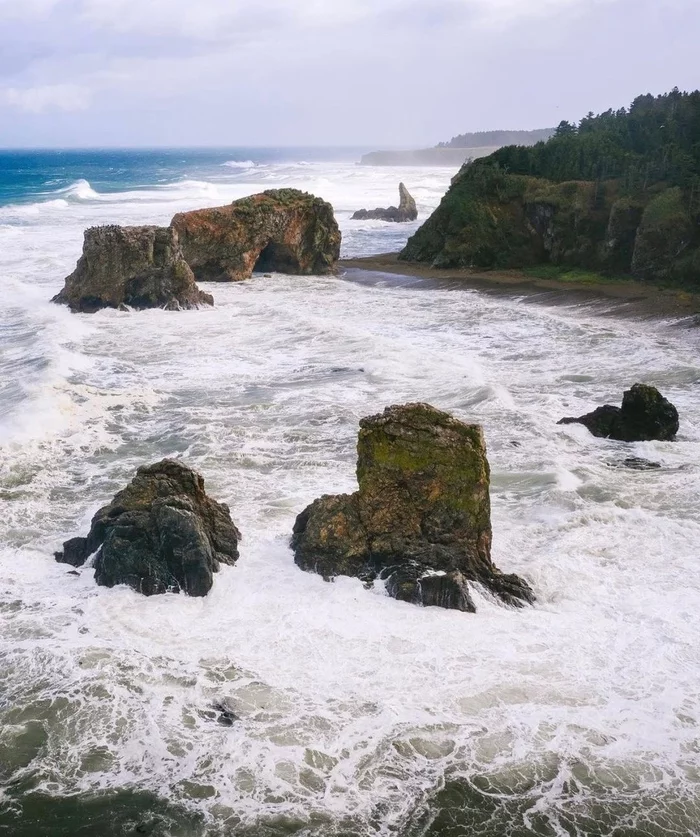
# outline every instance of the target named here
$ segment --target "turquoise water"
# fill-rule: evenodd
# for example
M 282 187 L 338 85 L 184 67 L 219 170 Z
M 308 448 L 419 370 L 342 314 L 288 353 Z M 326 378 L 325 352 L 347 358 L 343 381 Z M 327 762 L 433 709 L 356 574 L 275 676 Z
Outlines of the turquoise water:
M 0 204 L 33 201 L 61 191 L 82 180 L 88 181 L 95 191 L 108 194 L 126 190 L 149 189 L 155 185 L 173 183 L 184 177 L 195 179 L 220 178 L 222 165 L 240 163 L 268 164 L 306 161 L 325 162 L 357 160 L 366 149 L 345 148 L 331 149 L 305 148 L 239 148 L 176 149 L 6 150 L 0 149 Z

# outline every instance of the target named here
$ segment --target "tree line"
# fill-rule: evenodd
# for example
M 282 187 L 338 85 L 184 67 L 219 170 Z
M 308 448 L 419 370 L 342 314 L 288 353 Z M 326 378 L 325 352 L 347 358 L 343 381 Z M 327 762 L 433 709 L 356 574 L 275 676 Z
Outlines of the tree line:
M 555 128 L 549 128 L 529 131 L 523 130 L 507 130 L 485 131 L 460 134 L 454 137 L 450 141 L 438 143 L 438 148 L 472 148 L 493 146 L 520 145 L 528 146 L 547 140 L 555 134 Z
M 577 124 L 561 121 L 552 138 L 529 147 L 522 145 L 506 146 L 473 164 L 497 166 L 510 173 L 546 178 L 556 182 L 575 180 L 600 181 L 617 179 L 626 193 L 645 191 L 658 184 L 681 187 L 696 210 L 700 210 L 700 91 L 682 92 L 676 88 L 669 93 L 657 96 L 648 94 L 637 97 L 628 109 L 610 110 L 597 115 L 590 113 Z

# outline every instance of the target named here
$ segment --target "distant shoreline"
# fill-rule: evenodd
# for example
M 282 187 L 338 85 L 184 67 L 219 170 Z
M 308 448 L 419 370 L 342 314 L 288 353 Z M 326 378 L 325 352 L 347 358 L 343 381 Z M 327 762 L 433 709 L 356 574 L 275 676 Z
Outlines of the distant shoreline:
M 599 313 L 643 319 L 688 319 L 688 325 L 700 325 L 700 295 L 676 288 L 667 288 L 631 280 L 618 280 L 606 282 L 573 282 L 547 278 L 535 278 L 517 270 L 487 271 L 464 269 L 437 269 L 425 264 L 398 261 L 397 252 L 380 255 L 339 260 L 338 267 L 339 272 L 352 270 L 392 274 L 434 280 L 458 280 L 469 288 L 485 292 L 532 297 L 534 301 L 552 304 L 588 303 L 601 309 Z
M 485 147 L 463 148 L 432 148 L 412 150 L 383 150 L 370 152 L 363 155 L 359 164 L 365 166 L 412 166 L 425 167 L 440 166 L 458 169 L 469 159 L 474 159 L 487 156 L 497 150 L 499 146 L 489 146 Z

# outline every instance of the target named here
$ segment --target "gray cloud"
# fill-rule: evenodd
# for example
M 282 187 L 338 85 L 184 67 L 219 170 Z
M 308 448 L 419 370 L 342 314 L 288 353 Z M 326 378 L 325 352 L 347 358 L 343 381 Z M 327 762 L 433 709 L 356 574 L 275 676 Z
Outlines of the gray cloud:
M 698 85 L 694 34 L 700 26 L 700 9 L 694 0 L 666 0 L 662 7 L 654 0 L 348 0 L 342 4 L 331 0 L 197 0 L 0 0 L 0 145 L 45 143 L 47 137 L 60 144 L 430 144 L 464 131 L 504 127 L 540 127 L 627 102 L 637 93 Z

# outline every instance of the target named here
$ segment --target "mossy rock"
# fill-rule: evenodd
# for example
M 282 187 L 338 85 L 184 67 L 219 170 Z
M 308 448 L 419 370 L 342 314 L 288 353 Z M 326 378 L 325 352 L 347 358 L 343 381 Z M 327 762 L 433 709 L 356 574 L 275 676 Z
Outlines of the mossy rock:
M 523 199 L 529 181 L 526 177 L 513 176 L 494 168 L 470 167 L 454 181 L 437 210 L 409 240 L 399 258 L 408 261 L 430 262 L 437 267 L 461 267 L 502 268 L 536 263 L 543 258 L 542 247 L 527 220 Z
M 396 598 L 421 604 L 474 610 L 467 583 L 479 582 L 506 603 L 519 605 L 534 598 L 527 584 L 515 576 L 505 576 L 491 563 L 491 540 L 489 470 L 482 429 L 477 425 L 467 425 L 431 406 L 421 403 L 389 407 L 381 414 L 361 419 L 358 443 L 358 491 L 351 495 L 325 496 L 314 502 L 297 517 L 292 540 L 296 563 L 303 569 L 326 576 L 349 575 L 371 581 L 378 576 L 387 581 L 387 591 Z
M 653 199 L 645 209 L 637 232 L 632 262 L 632 273 L 638 279 L 661 281 L 679 278 L 679 260 L 686 258 L 693 244 L 695 232 L 687 209 L 682 190 L 677 187 L 666 190 Z
M 185 259 L 199 281 L 239 281 L 247 279 L 255 272 L 278 272 L 296 275 L 326 274 L 332 271 L 340 253 L 341 236 L 331 204 L 308 193 L 288 188 L 267 191 L 238 200 L 227 206 L 197 210 L 176 214 L 170 226 L 177 231 Z

